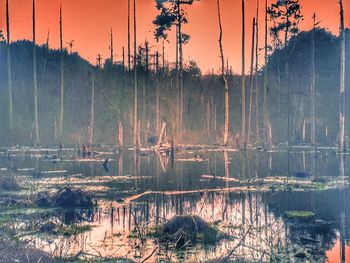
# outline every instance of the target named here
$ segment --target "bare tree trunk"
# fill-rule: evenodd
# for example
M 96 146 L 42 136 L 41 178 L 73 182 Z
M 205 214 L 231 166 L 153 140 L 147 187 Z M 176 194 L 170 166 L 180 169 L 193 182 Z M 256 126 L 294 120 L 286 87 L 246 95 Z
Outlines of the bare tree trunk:
M 149 45 L 147 39 L 145 42 L 145 66 L 144 81 L 143 85 L 142 104 L 142 120 L 144 127 L 148 125 L 146 124 L 149 123 L 148 117 L 148 106 L 147 108 L 148 102 L 148 97 L 147 99 L 148 90 L 147 92 L 148 87 L 148 83 L 149 65 Z M 148 135 L 146 131 L 144 134 L 144 141 L 147 142 L 147 139 Z
M 162 42 L 162 68 L 164 72 L 163 72 L 165 75 L 165 54 L 164 39 Z
M 113 29 L 111 28 L 110 44 L 110 56 L 111 64 L 113 67 L 114 61 L 114 57 L 113 42 Z
M 124 146 L 124 135 L 122 123 L 119 123 L 118 130 L 118 146 L 119 150 L 122 150 Z
M 130 52 L 131 48 L 130 41 L 131 43 L 130 38 L 130 0 L 128 0 L 128 70 L 130 73 L 131 67 L 131 56 Z
M 217 0 L 218 17 L 220 34 L 219 37 L 219 43 L 221 58 L 221 70 L 222 78 L 224 83 L 225 91 L 225 120 L 223 138 L 224 136 L 223 145 L 227 145 L 229 134 L 229 96 L 228 83 L 225 72 L 224 57 L 224 55 L 222 43 L 222 37 L 223 33 L 221 20 L 220 1 L 221 0 Z
M 137 45 L 136 18 L 136 0 L 134 0 L 134 97 L 134 146 L 138 152 L 140 144 L 139 146 L 140 140 L 139 142 L 138 127 L 138 92 L 137 73 Z
M 39 128 L 38 109 L 38 98 L 37 79 L 37 71 L 36 52 L 36 33 L 35 14 L 35 0 L 33 0 L 33 49 L 33 78 L 34 98 L 34 120 L 35 140 L 35 145 L 37 145 L 40 143 L 39 138 Z
M 91 109 L 90 116 L 90 137 L 89 139 L 90 145 L 93 145 L 94 141 L 94 117 L 95 109 L 94 111 L 95 105 L 95 80 L 94 73 L 92 70 L 91 75 L 91 106 L 90 111 Z
M 345 42 L 346 40 L 345 37 L 344 18 L 343 1 L 339 0 L 340 10 L 340 38 L 341 42 L 340 51 L 341 51 L 340 58 L 340 102 L 339 123 L 339 142 L 338 147 L 340 152 L 344 152 L 345 150 L 345 144 L 344 140 L 345 134 L 345 69 L 346 65 L 345 54 L 345 47 L 346 49 Z
M 179 32 L 180 36 L 179 49 L 180 61 L 180 65 L 179 69 L 180 69 L 179 75 L 180 87 L 180 141 L 182 138 L 184 129 L 185 129 L 183 117 L 183 111 L 184 105 L 183 107 L 184 99 L 183 94 L 184 90 L 183 75 L 183 60 L 182 41 L 182 37 L 181 26 L 180 24 Z
M 241 141 L 241 146 L 245 146 L 246 142 L 246 97 L 245 76 L 245 0 L 242 0 L 242 76 L 241 87 L 242 91 L 241 98 L 241 106 L 242 104 L 241 111 L 241 133 L 240 137 Z
M 291 132 L 292 127 L 291 122 L 291 117 L 292 112 L 291 107 L 292 107 L 291 102 L 292 96 L 291 92 L 291 88 L 292 88 L 289 82 L 289 56 L 288 52 L 286 48 L 287 47 L 288 39 L 289 28 L 290 27 L 286 26 L 285 33 L 284 45 L 285 49 L 285 81 L 284 79 L 285 86 L 287 90 L 287 101 L 288 99 L 287 106 L 288 115 L 287 118 L 287 132 L 288 152 L 289 150 L 292 142 L 291 138 L 292 136 Z M 286 20 L 286 24 L 290 23 L 289 22 L 289 17 L 287 14 Z
M 302 140 L 304 144 L 306 137 L 306 119 L 304 118 L 302 126 Z
M 122 50 L 122 60 L 123 72 L 123 76 L 125 73 L 125 48 L 123 45 Z
M 180 93 L 179 74 L 179 30 L 177 25 L 176 30 L 176 82 L 177 100 L 177 135 L 181 134 L 180 133 L 180 118 L 181 120 L 180 114 L 181 110 L 180 101 Z
M 50 32 L 50 28 L 48 31 L 46 45 L 46 49 L 44 61 L 42 77 L 41 84 L 42 87 L 45 83 L 45 81 L 47 66 L 47 62 L 49 50 L 49 44 Z
M 269 125 L 269 116 L 267 107 L 268 101 L 267 103 L 268 98 L 267 95 L 268 84 L 267 86 L 268 78 L 268 16 L 267 12 L 268 6 L 268 2 L 269 1 L 265 0 L 265 25 L 264 56 L 264 64 L 265 62 L 264 71 L 264 77 L 263 98 L 263 118 L 264 138 L 264 142 L 265 146 L 270 147 L 271 143 L 271 141 L 269 137 L 270 132 L 268 131 L 270 130 Z
M 62 19 L 62 8 L 60 5 L 60 51 L 61 55 L 60 68 L 60 108 L 59 127 L 59 139 L 62 140 L 63 132 L 63 128 L 64 110 L 64 70 L 63 51 L 63 43 L 62 26 L 63 28 Z
M 344 184 L 342 188 L 341 186 L 340 195 L 340 255 L 341 261 L 339 262 L 345 263 L 346 261 L 346 204 L 347 202 L 345 189 L 346 189 L 345 185 Z M 340 154 L 339 157 L 339 175 L 341 179 L 341 180 L 345 181 L 345 175 L 344 158 L 344 154 Z
M 178 33 L 179 53 L 179 103 L 179 135 L 180 141 L 182 138 L 182 133 L 184 128 L 183 117 L 183 84 L 184 86 L 183 79 L 183 53 L 182 32 L 182 18 L 180 8 L 180 1 L 177 1 L 178 9 Z
M 311 85 L 311 145 L 314 146 L 316 145 L 316 126 L 315 107 L 315 78 L 316 80 L 315 73 L 315 41 L 316 19 L 316 15 L 314 12 L 313 19 L 313 30 L 312 34 L 311 53 L 311 72 L 312 76 Z
M 210 141 L 210 136 L 211 126 L 210 115 L 211 117 L 210 112 L 211 114 L 210 100 L 208 100 L 207 102 L 206 119 L 206 127 L 207 139 L 209 143 Z
M 13 132 L 13 101 L 12 74 L 11 57 L 10 36 L 10 29 L 9 8 L 9 2 L 10 1 L 6 0 L 6 19 L 7 39 L 7 70 L 8 90 L 8 110 L 9 126 L 10 144 L 12 144 Z
M 253 79 L 254 63 L 254 59 L 255 39 L 255 17 L 254 16 L 253 21 L 252 30 L 253 28 L 252 35 L 252 40 L 251 57 L 251 61 L 249 87 L 249 91 L 250 95 L 249 100 L 249 104 L 248 123 L 247 141 L 247 145 L 251 144 L 250 143 L 251 133 L 251 124 L 253 105 Z
M 159 134 L 160 130 L 160 93 L 160 83 L 159 77 L 160 79 L 159 66 L 159 54 L 157 50 L 156 55 L 156 134 Z
M 225 187 L 228 188 L 229 186 L 229 181 L 228 179 L 230 178 L 229 167 L 229 162 L 230 164 L 229 160 L 228 153 L 225 149 L 224 154 L 224 158 L 225 174 L 225 178 L 228 180 L 225 180 Z
M 260 118 L 259 117 L 259 80 L 258 76 L 259 58 L 259 0 L 257 0 L 256 7 L 256 41 L 255 58 L 256 56 L 255 65 L 255 125 L 256 139 L 259 143 L 260 139 L 260 135 L 259 126 L 260 128 L 259 122 Z

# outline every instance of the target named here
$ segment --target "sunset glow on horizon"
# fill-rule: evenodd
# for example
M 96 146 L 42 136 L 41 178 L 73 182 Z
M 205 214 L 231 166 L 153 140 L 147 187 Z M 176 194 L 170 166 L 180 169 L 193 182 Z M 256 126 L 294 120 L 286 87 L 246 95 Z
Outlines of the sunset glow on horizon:
M 64 46 L 68 47 L 68 42 L 74 40 L 73 51 L 77 52 L 84 58 L 95 64 L 97 55 L 101 54 L 103 58 L 109 58 L 110 29 L 113 28 L 115 57 L 119 62 L 122 58 L 122 46 L 127 50 L 127 0 L 114 1 L 110 0 L 94 1 L 70 0 L 62 0 L 63 12 L 63 30 Z M 218 26 L 216 4 L 216 0 L 201 0 L 188 8 L 189 24 L 185 26 L 185 31 L 191 35 L 190 42 L 184 48 L 184 58 L 187 62 L 190 58 L 197 61 L 203 72 L 213 69 L 218 70 L 220 62 L 218 40 Z M 221 0 L 221 4 L 223 24 L 223 44 L 225 55 L 235 72 L 240 72 L 241 56 L 241 0 Z M 312 14 L 315 9 L 320 26 L 328 29 L 334 34 L 338 34 L 339 28 L 339 8 L 338 1 L 314 0 L 301 0 L 302 12 L 304 19 L 300 25 L 301 30 L 310 30 L 312 22 Z M 49 44 L 51 48 L 59 48 L 59 8 L 60 0 L 37 0 L 37 41 L 39 45 L 46 42 L 48 32 L 50 29 L 50 40 Z M 10 0 L 10 15 L 11 37 L 12 41 L 32 38 L 31 18 L 32 14 L 31 0 Z M 151 42 L 152 50 L 161 49 L 161 44 L 157 44 L 153 35 L 154 26 L 152 22 L 157 14 L 154 0 L 137 0 L 137 36 L 138 44 L 142 43 L 147 39 Z M 246 0 L 246 56 L 248 61 L 250 54 L 250 50 L 252 19 L 256 12 L 256 0 Z M 175 41 L 174 30 L 169 35 L 169 42 L 165 43 L 166 60 L 175 61 Z M 265 1 L 260 0 L 259 25 L 259 37 L 260 47 L 263 48 L 264 28 L 264 15 Z M 5 1 L 0 1 L 0 27 L 5 34 L 6 29 L 5 14 Z M 345 18 L 345 26 L 350 28 L 350 18 L 347 14 Z M 348 0 L 344 5 L 346 15 L 350 8 Z M 247 71 L 250 66 L 246 65 Z

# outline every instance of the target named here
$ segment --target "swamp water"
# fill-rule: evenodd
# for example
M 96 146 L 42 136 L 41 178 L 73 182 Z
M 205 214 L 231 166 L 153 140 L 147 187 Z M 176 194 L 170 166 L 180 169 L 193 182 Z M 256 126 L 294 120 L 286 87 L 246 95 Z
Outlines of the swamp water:
M 230 261 L 261 262 L 270 261 L 289 262 L 338 262 L 350 260 L 350 234 L 348 230 L 350 209 L 348 181 L 349 171 L 346 164 L 349 157 L 336 155 L 334 150 L 326 149 L 315 152 L 304 150 L 260 152 L 256 151 L 227 151 L 208 149 L 204 150 L 194 149 L 176 154 L 174 160 L 159 154 L 143 152 L 137 155 L 132 151 L 125 151 L 121 154 L 115 154 L 112 149 L 104 147 L 98 156 L 92 159 L 79 157 L 73 149 L 64 151 L 61 159 L 56 158 L 58 151 L 54 149 L 41 150 L 27 149 L 0 149 L 0 176 L 12 175 L 21 187 L 16 190 L 1 191 L 1 199 L 12 198 L 18 200 L 27 200 L 29 196 L 42 191 L 55 191 L 65 186 L 76 188 L 95 194 L 97 204 L 95 208 L 67 210 L 55 208 L 45 209 L 30 205 L 22 206 L 0 205 L 0 228 L 29 246 L 37 248 L 66 261 L 85 259 L 93 261 L 132 262 L 223 262 Z M 179 248 L 177 243 L 165 242 L 154 233 L 166 222 L 177 215 L 199 216 L 220 232 L 222 238 L 215 241 L 201 237 L 198 242 L 186 242 Z M 108 157 L 108 163 L 104 168 L 103 163 Z

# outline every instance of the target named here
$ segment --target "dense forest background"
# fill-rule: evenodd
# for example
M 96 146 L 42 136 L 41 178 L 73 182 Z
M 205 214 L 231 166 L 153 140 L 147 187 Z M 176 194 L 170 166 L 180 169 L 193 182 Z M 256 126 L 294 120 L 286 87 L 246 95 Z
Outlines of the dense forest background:
M 162 55 L 151 48 L 147 42 L 138 47 L 137 58 L 138 84 L 138 103 L 141 128 L 141 143 L 145 145 L 149 136 L 157 133 L 156 116 L 156 102 L 159 95 L 161 121 L 166 122 L 168 135 L 174 137 L 176 143 L 222 144 L 224 123 L 224 90 L 220 72 L 215 70 L 210 74 L 202 74 L 195 61 L 186 61 L 184 69 L 184 131 L 181 139 L 176 137 L 176 112 L 177 106 L 176 73 L 175 64 L 162 59 Z M 88 143 L 91 121 L 92 89 L 94 85 L 94 144 L 117 144 L 119 122 L 123 124 L 125 144 L 132 145 L 134 96 L 133 69 L 129 71 L 122 61 L 100 60 L 96 65 L 92 65 L 77 54 L 64 50 L 64 117 L 62 142 L 67 145 Z M 268 63 L 268 111 L 270 117 L 274 144 L 287 142 L 288 137 L 287 122 L 288 110 L 287 103 L 289 95 L 291 102 L 291 144 L 310 144 L 310 113 L 311 51 L 312 31 L 299 33 L 291 38 L 286 47 L 270 51 Z M 18 41 L 11 44 L 14 125 L 13 132 L 9 132 L 7 74 L 6 41 L 1 41 L 0 46 L 0 145 L 14 144 L 33 145 L 34 118 L 33 73 L 33 43 L 28 41 Z M 318 145 L 336 145 L 339 127 L 339 38 L 324 29 L 315 29 L 316 103 L 316 140 Z M 59 143 L 57 128 L 58 124 L 60 89 L 60 51 L 51 49 L 47 45 L 37 46 L 38 101 L 40 140 L 40 145 L 54 145 Z M 235 145 L 240 130 L 241 108 L 241 76 L 226 68 L 229 89 L 230 105 L 230 144 Z M 258 143 L 262 132 L 262 110 L 263 76 L 264 68 L 260 68 L 252 78 L 260 95 L 252 108 L 252 144 Z M 350 30 L 346 30 L 347 73 L 350 67 Z M 346 97 L 346 119 L 350 118 L 350 98 Z M 289 78 L 285 78 L 285 59 L 289 63 Z M 350 89 L 350 74 L 346 73 L 346 90 Z M 249 74 L 245 93 L 249 94 Z M 249 112 L 249 96 L 247 96 L 246 111 Z M 350 130 L 350 123 L 346 122 L 346 131 Z M 289 54 L 287 58 L 282 54 Z

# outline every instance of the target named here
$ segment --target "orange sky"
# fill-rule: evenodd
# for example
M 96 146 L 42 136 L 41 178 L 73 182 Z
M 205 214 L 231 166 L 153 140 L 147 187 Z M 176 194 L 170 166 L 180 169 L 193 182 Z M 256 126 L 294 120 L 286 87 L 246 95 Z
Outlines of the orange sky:
M 97 54 L 101 53 L 105 59 L 109 54 L 109 40 L 111 26 L 114 32 L 114 48 L 117 59 L 121 59 L 121 52 L 122 46 L 127 46 L 127 0 L 61 0 L 63 7 L 64 42 L 66 46 L 68 41 L 74 40 L 74 50 L 79 52 L 83 57 L 95 63 Z M 216 0 L 201 0 L 188 9 L 190 24 L 185 27 L 186 31 L 191 34 L 191 40 L 184 50 L 184 59 L 196 59 L 204 72 L 212 68 L 219 69 L 218 27 L 216 5 Z M 224 33 L 223 38 L 224 52 L 235 72 L 240 72 L 241 48 L 241 0 L 222 0 L 222 16 Z M 40 44 L 46 42 L 47 32 L 50 27 L 50 47 L 58 48 L 59 42 L 59 6 L 60 0 L 37 0 L 37 40 Z M 310 29 L 313 11 L 317 12 L 318 19 L 322 21 L 321 25 L 337 34 L 339 26 L 339 11 L 338 0 L 300 0 L 305 19 L 301 24 L 301 29 Z M 11 40 L 24 39 L 31 39 L 31 0 L 10 0 Z M 154 0 L 137 0 L 138 10 L 138 41 L 144 41 L 146 37 L 151 41 L 155 50 L 157 46 L 153 38 L 153 27 L 152 22 L 157 12 L 154 6 Z M 256 0 L 246 0 L 246 38 L 247 68 L 249 68 L 252 18 L 255 14 L 255 6 Z M 170 33 L 170 43 L 166 45 L 167 58 L 173 62 L 175 56 L 174 33 Z M 5 0 L 0 1 L 0 26 L 5 32 Z M 264 1 L 260 0 L 260 44 L 263 38 Z M 350 1 L 344 1 L 345 14 L 345 25 L 350 28 Z M 270 4 L 274 0 L 269 0 Z

